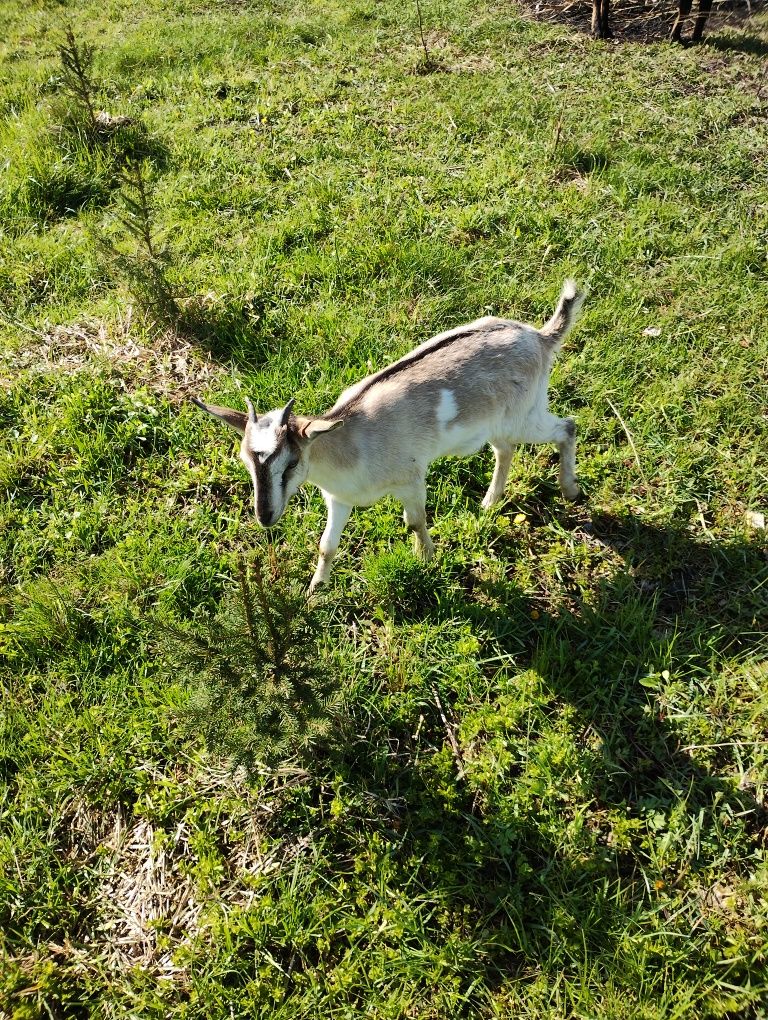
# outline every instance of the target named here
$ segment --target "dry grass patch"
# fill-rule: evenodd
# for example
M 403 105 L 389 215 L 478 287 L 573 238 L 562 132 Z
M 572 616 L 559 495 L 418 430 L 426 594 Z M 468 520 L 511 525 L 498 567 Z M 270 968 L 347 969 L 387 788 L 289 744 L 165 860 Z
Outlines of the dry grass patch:
M 142 387 L 157 395 L 177 402 L 211 382 L 222 371 L 209 354 L 203 352 L 171 330 L 159 332 L 148 342 L 134 330 L 132 307 L 128 306 L 125 315 L 115 323 L 89 318 L 68 325 L 59 324 L 35 334 L 35 340 L 12 351 L 0 352 L 0 387 L 9 389 L 20 372 L 74 376 L 105 369 L 122 380 L 127 390 Z

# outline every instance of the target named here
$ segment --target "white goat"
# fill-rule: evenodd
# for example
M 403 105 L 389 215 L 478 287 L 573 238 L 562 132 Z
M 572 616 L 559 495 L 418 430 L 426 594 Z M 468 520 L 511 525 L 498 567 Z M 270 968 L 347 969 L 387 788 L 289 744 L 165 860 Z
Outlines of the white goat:
M 443 455 L 470 455 L 489 442 L 496 453 L 495 471 L 482 505 L 486 509 L 502 498 L 513 452 L 517 443 L 556 443 L 560 453 L 559 482 L 563 497 L 573 501 L 580 494 L 575 478 L 575 424 L 572 418 L 559 418 L 548 411 L 547 392 L 552 363 L 584 300 L 571 279 L 566 281 L 553 317 L 540 329 L 511 320 L 487 317 L 437 335 L 387 367 L 346 389 L 329 411 L 316 419 L 293 415 L 293 398 L 282 408 L 259 416 L 246 398 L 248 413 L 195 401 L 203 410 L 227 423 L 243 436 L 239 455 L 253 478 L 256 520 L 266 528 L 279 521 L 290 498 L 307 480 L 320 488 L 329 514 L 320 543 L 320 556 L 309 590 L 327 581 L 342 532 L 354 506 L 369 506 L 389 493 L 403 503 L 406 526 L 414 533 L 416 549 L 426 560 L 433 555 L 433 545 L 425 523 L 426 475 L 430 462 Z

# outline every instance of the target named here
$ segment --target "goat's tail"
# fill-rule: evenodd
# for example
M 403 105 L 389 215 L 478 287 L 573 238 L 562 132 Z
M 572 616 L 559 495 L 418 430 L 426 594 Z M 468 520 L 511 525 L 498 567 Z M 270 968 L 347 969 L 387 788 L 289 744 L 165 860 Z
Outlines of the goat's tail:
M 564 283 L 557 306 L 552 316 L 545 325 L 540 328 L 539 332 L 553 347 L 559 347 L 574 324 L 586 294 L 577 290 L 576 282 L 569 277 Z

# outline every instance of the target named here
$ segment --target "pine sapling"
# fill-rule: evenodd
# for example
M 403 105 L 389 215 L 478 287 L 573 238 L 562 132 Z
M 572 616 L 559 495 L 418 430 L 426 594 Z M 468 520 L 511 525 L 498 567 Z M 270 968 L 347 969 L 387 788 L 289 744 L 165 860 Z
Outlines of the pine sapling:
M 96 105 L 94 99 L 98 90 L 91 76 L 95 50 L 93 45 L 78 42 L 70 24 L 65 28 L 65 41 L 57 47 L 62 69 L 61 90 L 75 102 L 76 119 L 81 123 L 85 121 L 85 128 L 91 134 L 97 134 L 98 128 Z
M 430 55 L 425 36 L 423 14 L 420 0 L 415 0 L 416 6 L 418 24 L 421 42 L 424 53 L 424 59 L 421 68 L 425 74 L 435 70 L 436 66 Z
M 162 643 L 167 665 L 190 684 L 192 697 L 185 712 L 191 731 L 202 734 L 210 750 L 230 757 L 233 763 L 251 769 L 277 766 L 290 762 L 308 765 L 318 749 L 334 747 L 342 731 L 341 686 L 322 647 L 327 622 L 321 609 L 308 604 L 302 584 L 280 577 L 274 558 L 267 571 L 258 557 L 248 567 L 242 559 L 238 562 L 236 587 L 223 601 L 218 613 L 203 626 L 192 629 L 172 628 L 165 633 Z
M 129 240 L 130 247 L 120 246 L 110 238 L 99 236 L 97 240 L 116 276 L 122 277 L 140 307 L 155 323 L 175 326 L 179 321 L 181 313 L 177 298 L 166 274 L 171 263 L 171 252 L 164 243 L 156 225 L 150 185 L 141 162 L 130 162 L 121 170 L 121 186 L 120 199 L 123 211 L 117 218 Z

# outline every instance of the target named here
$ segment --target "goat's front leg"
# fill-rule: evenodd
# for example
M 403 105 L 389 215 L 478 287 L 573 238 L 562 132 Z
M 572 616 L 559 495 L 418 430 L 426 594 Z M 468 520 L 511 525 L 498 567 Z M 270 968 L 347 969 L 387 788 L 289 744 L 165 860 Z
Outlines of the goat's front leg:
M 310 594 L 319 585 L 326 582 L 330 575 L 332 562 L 337 552 L 341 535 L 351 513 L 352 507 L 340 502 L 328 493 L 323 492 L 328 512 L 327 523 L 320 541 L 320 554 L 315 572 L 309 587 Z
M 481 504 L 482 508 L 487 510 L 494 504 L 503 498 L 512 458 L 516 445 L 512 443 L 497 441 L 492 444 L 495 455 L 495 468 L 489 488 Z
M 434 546 L 426 526 L 426 486 L 422 483 L 410 490 L 398 494 L 403 504 L 404 510 L 404 520 L 407 528 L 412 532 L 414 539 L 414 552 L 425 561 L 431 559 L 434 554 Z

